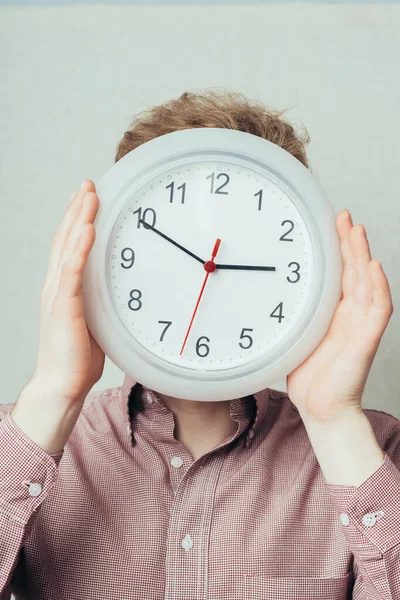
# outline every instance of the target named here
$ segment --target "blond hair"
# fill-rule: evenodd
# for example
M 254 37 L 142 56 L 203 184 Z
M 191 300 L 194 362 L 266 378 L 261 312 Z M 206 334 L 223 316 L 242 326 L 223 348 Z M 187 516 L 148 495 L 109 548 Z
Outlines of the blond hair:
M 289 152 L 305 166 L 309 168 L 308 162 L 304 147 L 310 140 L 308 133 L 305 129 L 301 132 L 295 132 L 294 127 L 281 116 L 286 111 L 273 111 L 260 102 L 250 100 L 239 92 L 207 90 L 202 93 L 195 93 L 185 92 L 181 96 L 146 110 L 136 115 L 130 126 L 117 146 L 115 157 L 115 162 L 140 145 L 159 136 L 175 131 L 192 128 L 216 127 L 244 131 L 268 140 Z

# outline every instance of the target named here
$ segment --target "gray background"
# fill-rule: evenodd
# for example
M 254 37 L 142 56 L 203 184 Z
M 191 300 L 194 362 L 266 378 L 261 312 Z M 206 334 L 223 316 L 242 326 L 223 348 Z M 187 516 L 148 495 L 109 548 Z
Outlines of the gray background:
M 400 5 L 391 3 L 259 3 L 225 6 L 160 6 L 86 5 L 59 7 L 4 7 L 0 9 L 0 80 L 0 135 L 1 151 L 0 192 L 1 276 L 0 317 L 2 388 L 1 403 L 14 402 L 34 371 L 38 349 L 40 293 L 46 273 L 52 238 L 71 195 L 85 177 L 97 181 L 112 166 L 115 148 L 135 113 L 186 92 L 210 88 L 238 90 L 276 109 L 290 108 L 286 115 L 296 127 L 304 123 L 312 137 L 307 152 L 315 173 L 337 211 L 346 206 L 352 211 L 355 222 L 362 222 L 368 230 L 373 256 L 382 261 L 392 287 L 395 306 L 400 303 L 399 190 L 400 129 L 398 59 L 400 55 Z M 375 361 L 366 389 L 364 407 L 381 409 L 400 418 L 398 385 L 400 320 L 396 310 Z M 120 385 L 124 375 L 107 359 L 104 375 L 97 385 L 98 389 Z M 275 385 L 283 389 L 284 381 Z

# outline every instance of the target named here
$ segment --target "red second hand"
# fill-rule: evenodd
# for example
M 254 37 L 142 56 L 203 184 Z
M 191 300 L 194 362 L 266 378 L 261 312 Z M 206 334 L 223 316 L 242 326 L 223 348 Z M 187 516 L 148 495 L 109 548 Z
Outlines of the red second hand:
M 204 265 L 204 269 L 208 272 L 204 280 L 197 302 L 189 325 L 182 347 L 180 353 L 181 356 L 186 344 L 187 339 L 189 335 L 198 307 L 210 273 L 214 272 L 216 270 L 216 266 L 214 260 L 217 254 L 219 247 L 221 243 L 221 239 L 217 238 L 212 254 L 211 260 L 206 262 Z

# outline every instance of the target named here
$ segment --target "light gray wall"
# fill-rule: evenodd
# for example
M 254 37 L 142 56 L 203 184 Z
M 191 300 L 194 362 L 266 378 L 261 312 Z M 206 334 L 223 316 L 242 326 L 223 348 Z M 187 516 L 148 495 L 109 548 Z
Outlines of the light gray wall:
M 0 402 L 14 402 L 34 370 L 38 348 L 40 292 L 46 274 L 51 241 L 71 195 L 85 177 L 97 182 L 113 163 L 115 147 L 135 113 L 183 93 L 213 87 L 238 90 L 275 108 L 294 107 L 286 114 L 296 126 L 303 121 L 313 139 L 307 150 L 313 169 L 337 211 L 348 206 L 356 221 L 366 225 L 374 257 L 381 259 L 391 283 L 395 305 L 400 304 L 399 243 L 400 210 L 399 177 L 400 153 L 398 139 L 400 130 L 398 60 L 400 53 L 400 6 L 393 4 L 266 4 L 223 6 L 83 6 L 0 9 L 0 76 L 1 80 L 0 111 L 1 174 L 0 183 L 1 284 L 0 316 L 2 392 Z M 400 319 L 395 311 L 374 364 L 365 395 L 365 407 L 381 409 L 400 418 L 398 383 Z M 120 385 L 124 375 L 109 361 L 96 389 Z

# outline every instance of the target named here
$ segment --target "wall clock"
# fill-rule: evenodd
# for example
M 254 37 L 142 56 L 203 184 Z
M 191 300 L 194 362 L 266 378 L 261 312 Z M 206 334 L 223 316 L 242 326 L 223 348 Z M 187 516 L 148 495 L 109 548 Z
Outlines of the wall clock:
M 222 401 L 256 392 L 283 378 L 311 354 L 327 332 L 341 294 L 342 263 L 334 211 L 323 189 L 307 168 L 285 150 L 261 137 L 235 130 L 214 128 L 194 128 L 163 135 L 136 148 L 111 167 L 96 186 L 100 206 L 95 220 L 96 238 L 83 273 L 83 291 L 86 323 L 93 336 L 110 359 L 133 379 L 158 392 L 189 400 Z

